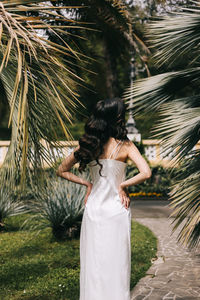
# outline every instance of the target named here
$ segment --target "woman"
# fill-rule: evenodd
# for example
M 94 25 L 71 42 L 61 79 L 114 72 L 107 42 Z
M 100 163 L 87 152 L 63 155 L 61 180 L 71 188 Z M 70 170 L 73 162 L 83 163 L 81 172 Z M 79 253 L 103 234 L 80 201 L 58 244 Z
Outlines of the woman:
M 79 146 L 62 162 L 57 171 L 57 175 L 79 184 L 85 185 L 87 189 L 84 201 L 85 205 L 81 227 L 80 238 L 80 296 L 79 300 L 130 300 L 130 287 L 131 253 L 130 241 L 131 235 L 131 218 L 130 201 L 126 187 L 140 183 L 151 177 L 151 171 L 146 161 L 142 156 L 136 146 L 127 137 L 127 131 L 125 127 L 125 114 L 126 108 L 124 103 L 121 99 L 115 98 L 97 102 L 93 113 L 85 125 L 85 132 L 79 140 Z M 92 182 L 89 182 L 69 172 L 72 166 L 79 161 L 79 171 L 83 172 L 88 164 L 90 171 Z M 125 173 L 126 161 L 128 158 L 135 163 L 139 171 L 137 175 L 125 181 Z

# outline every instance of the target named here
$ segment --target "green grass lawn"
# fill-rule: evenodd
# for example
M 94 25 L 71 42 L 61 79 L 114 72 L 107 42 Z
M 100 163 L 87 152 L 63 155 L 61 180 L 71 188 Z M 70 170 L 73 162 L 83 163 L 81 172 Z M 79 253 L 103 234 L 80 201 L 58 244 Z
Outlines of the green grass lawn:
M 7 231 L 0 233 L 0 299 L 6 300 L 17 299 L 47 299 L 52 300 L 54 299 L 79 300 L 79 239 L 75 239 L 59 242 L 54 239 L 49 228 L 38 232 L 32 232 L 17 230 L 24 217 L 20 217 L 11 217 L 6 221 Z M 145 276 L 145 273 L 151 265 L 151 258 L 155 257 L 157 249 L 157 239 L 149 229 L 142 225 L 132 220 L 132 255 L 131 290 L 141 277 Z

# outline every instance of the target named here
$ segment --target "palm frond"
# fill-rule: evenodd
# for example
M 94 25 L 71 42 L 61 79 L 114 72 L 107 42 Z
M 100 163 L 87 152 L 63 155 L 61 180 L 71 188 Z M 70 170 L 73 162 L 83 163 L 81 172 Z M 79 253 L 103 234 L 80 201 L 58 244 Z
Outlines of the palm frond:
M 57 138 L 54 128 L 59 126 L 63 131 L 67 139 L 73 139 L 67 127 L 67 123 L 72 123 L 74 111 L 77 110 L 78 105 L 85 106 L 79 101 L 76 89 L 77 82 L 83 81 L 77 74 L 70 62 L 66 65 L 64 56 L 74 57 L 80 60 L 82 55 L 65 42 L 65 46 L 52 42 L 41 35 L 37 28 L 42 28 L 51 30 L 59 37 L 60 26 L 51 26 L 46 18 L 50 15 L 52 19 L 57 17 L 61 18 L 62 28 L 76 28 L 77 24 L 60 15 L 56 16 L 55 7 L 46 4 L 42 1 L 30 1 L 2 1 L 0 4 L 0 40 L 1 44 L 0 57 L 0 79 L 6 93 L 6 97 L 10 107 L 10 114 L 8 126 L 12 125 L 12 134 L 10 147 L 0 173 L 2 182 L 6 182 L 14 188 L 16 181 L 14 178 L 19 172 L 22 184 L 25 180 L 25 175 L 28 168 L 42 168 L 45 161 L 52 165 L 54 159 L 50 150 L 57 143 Z M 27 14 L 34 9 L 38 14 L 37 18 L 31 19 Z M 46 140 L 50 146 L 47 150 L 40 141 L 41 138 Z M 56 7 L 56 10 L 63 9 L 63 7 Z
M 200 162 L 199 158 L 200 156 L 200 152 L 198 149 L 189 159 L 185 159 L 182 165 L 184 172 L 182 172 L 182 176 L 178 178 L 176 184 L 172 188 L 170 195 L 171 201 L 169 205 L 173 210 L 169 217 L 173 218 L 172 224 L 175 224 L 173 228 L 173 233 L 183 222 L 183 226 L 178 235 L 178 241 L 184 245 L 188 245 L 192 248 L 199 245 L 200 239 L 200 188 L 199 184 L 200 172 Z
M 173 231 L 185 221 L 178 235 L 178 241 L 192 247 L 197 246 L 200 241 L 200 197 L 199 199 L 200 151 L 195 147 L 200 138 L 200 110 L 199 77 L 200 73 L 199 56 L 199 45 L 200 11 L 199 4 L 196 8 L 186 9 L 173 15 L 163 17 L 161 21 L 155 21 L 151 23 L 148 32 L 152 45 L 156 50 L 153 58 L 158 66 L 166 66 L 170 69 L 173 65 L 173 71 L 168 72 L 137 81 L 134 86 L 127 89 L 123 97 L 128 103 L 133 97 L 134 101 L 134 114 L 148 113 L 154 109 L 158 112 L 160 119 L 151 130 L 151 137 L 161 138 L 162 154 L 167 154 L 172 151 L 173 155 L 172 162 L 174 167 L 181 167 L 184 175 L 176 179 L 174 184 L 171 188 L 170 197 L 171 201 L 170 206 L 174 209 L 170 217 L 174 218 L 173 223 L 175 223 Z
M 170 65 L 177 64 L 177 61 L 180 62 L 180 59 L 188 58 L 188 54 L 192 62 L 198 61 L 199 57 L 198 51 L 198 47 L 200 40 L 199 32 L 200 28 L 199 7 L 198 9 L 192 8 L 184 8 L 181 12 L 177 12 L 173 15 L 166 16 L 162 17 L 162 21 L 159 21 L 159 27 L 157 21 L 152 21 L 149 26 L 147 36 L 151 45 L 157 49 L 154 56 L 156 64 L 160 66 L 164 64 L 168 64 Z
M 184 103 L 181 98 L 172 102 L 161 105 L 159 112 L 162 121 L 155 125 L 152 130 L 153 134 L 153 138 L 161 138 L 161 144 L 165 152 L 172 151 L 176 153 L 172 161 L 172 163 L 174 159 L 176 164 L 178 163 L 188 155 L 191 154 L 190 153 L 198 142 L 200 138 L 200 107 L 191 107 L 191 103 Z
M 196 67 L 179 71 L 169 72 L 149 77 L 144 79 L 138 80 L 133 86 L 128 88 L 124 93 L 124 99 L 129 103 L 131 98 L 133 97 L 134 105 L 134 114 L 136 115 L 144 111 L 148 112 L 150 110 L 158 110 L 162 103 L 165 103 L 174 100 L 186 86 L 190 86 L 197 87 L 199 84 L 200 68 Z M 194 100 L 196 101 L 196 97 L 200 97 L 194 95 L 194 98 L 190 98 L 190 103 Z M 183 101 L 189 101 L 187 96 L 185 100 L 183 97 Z

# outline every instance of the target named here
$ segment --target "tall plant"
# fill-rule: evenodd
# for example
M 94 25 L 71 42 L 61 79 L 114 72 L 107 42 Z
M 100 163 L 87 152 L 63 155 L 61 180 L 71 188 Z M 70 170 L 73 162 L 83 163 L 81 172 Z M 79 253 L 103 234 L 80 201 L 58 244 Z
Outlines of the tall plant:
M 76 3 L 80 8 L 72 10 L 75 18 L 84 22 L 89 22 L 94 30 L 84 36 L 86 40 L 75 40 L 84 52 L 88 53 L 88 50 L 98 60 L 99 64 L 103 62 L 103 66 L 104 74 L 101 74 L 105 82 L 105 90 L 106 97 L 112 97 L 121 95 L 120 84 L 119 66 L 121 65 L 124 71 L 126 63 L 130 61 L 131 55 L 130 50 L 134 49 L 134 57 L 147 67 L 144 54 L 150 54 L 149 50 L 135 28 L 135 16 L 131 14 L 129 7 L 125 0 L 77 0 Z M 73 5 L 73 0 L 58 0 L 59 5 Z M 99 66 L 96 64 L 92 66 L 95 71 L 99 70 Z M 64 13 L 64 9 L 63 11 L 60 13 Z
M 132 94 L 134 101 L 135 115 L 144 112 L 148 113 L 152 110 L 157 110 L 161 118 L 152 131 L 152 137 L 156 137 L 161 139 L 161 144 L 165 153 L 176 150 L 176 154 L 172 160 L 175 167 L 178 164 L 182 166 L 183 172 L 176 178 L 176 182 L 171 188 L 170 196 L 172 201 L 169 205 L 174 210 L 170 216 L 174 218 L 172 222 L 174 231 L 182 224 L 181 228 L 178 235 L 178 241 L 190 247 L 194 247 L 198 245 L 200 241 L 200 187 L 199 183 L 200 173 L 200 150 L 195 147 L 200 138 L 200 97 L 199 88 L 200 68 L 199 53 L 200 37 L 199 33 L 200 23 L 200 14 L 199 5 L 196 1 L 196 7 L 185 9 L 175 15 L 165 16 L 159 21 L 151 22 L 148 32 L 148 36 L 156 51 L 154 55 L 154 60 L 159 67 L 166 66 L 168 67 L 169 72 L 158 75 L 145 79 L 137 81 L 134 87 L 127 90 L 124 96 L 128 101 Z
M 67 30 L 63 31 L 63 29 L 80 27 L 81 25 L 58 13 L 63 7 L 55 7 L 46 2 L 39 0 L 32 1 L 28 0 L 11 1 L 5 0 L 0 2 L 0 95 L 0 101 L 5 97 L 9 103 L 10 111 L 8 126 L 12 126 L 12 133 L 10 146 L 0 172 L 0 178 L 1 182 L 10 189 L 14 189 L 16 184 L 21 183 L 25 183 L 26 176 L 30 174 L 32 168 L 37 174 L 37 170 L 42 170 L 44 161 L 51 165 L 55 158 L 52 154 L 51 149 L 53 146 L 58 145 L 55 127 L 60 125 L 67 139 L 73 139 L 67 127 L 67 123 L 72 123 L 74 110 L 75 112 L 78 105 L 84 106 L 78 99 L 76 91 L 76 84 L 81 80 L 76 73 L 72 64 L 68 61 L 66 57 L 75 57 L 80 60 L 83 55 L 79 53 L 71 47 L 69 43 L 65 42 L 64 46 L 49 40 L 43 35 L 42 30 L 47 29 L 53 32 L 60 39 L 60 31 L 66 35 L 70 33 Z M 59 20 L 59 25 L 50 25 L 49 20 Z M 35 17 L 29 14 L 33 11 L 37 14 Z M 44 145 L 42 139 L 46 141 L 48 146 Z M 68 6 L 64 8 L 72 8 Z

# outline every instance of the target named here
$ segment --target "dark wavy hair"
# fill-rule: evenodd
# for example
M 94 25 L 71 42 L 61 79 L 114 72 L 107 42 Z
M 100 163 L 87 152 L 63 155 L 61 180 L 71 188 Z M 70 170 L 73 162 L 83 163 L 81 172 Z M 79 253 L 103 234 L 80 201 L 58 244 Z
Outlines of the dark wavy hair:
M 77 161 L 80 162 L 78 170 L 82 173 L 85 170 L 86 166 L 90 161 L 95 160 L 100 166 L 99 174 L 101 175 L 102 165 L 98 160 L 99 156 L 103 153 L 103 147 L 110 137 L 113 137 L 120 140 L 128 140 L 127 135 L 127 130 L 125 126 L 125 119 L 126 105 L 122 99 L 118 98 L 109 99 L 103 100 L 97 102 L 93 112 L 87 121 L 84 127 L 85 133 L 80 137 L 79 142 L 80 148 L 73 153 Z

